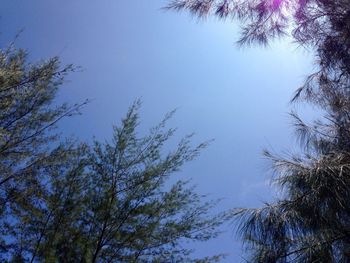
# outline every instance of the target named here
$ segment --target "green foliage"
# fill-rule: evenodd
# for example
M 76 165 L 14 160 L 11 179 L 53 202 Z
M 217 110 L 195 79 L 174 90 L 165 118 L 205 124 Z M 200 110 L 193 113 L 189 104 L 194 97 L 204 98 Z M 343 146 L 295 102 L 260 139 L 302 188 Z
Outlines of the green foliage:
M 222 19 L 237 18 L 243 27 L 240 44 L 249 44 L 254 43 L 267 44 L 269 40 L 290 33 L 298 45 L 311 47 L 315 52 L 318 70 L 309 76 L 302 87 L 298 89 L 292 101 L 303 101 L 320 108 L 323 113 L 323 118 L 308 125 L 295 113 L 290 114 L 295 121 L 296 131 L 302 147 L 302 153 L 296 156 L 286 157 L 275 156 L 268 152 L 264 154 L 272 160 L 275 175 L 273 182 L 281 191 L 281 197 L 274 202 L 257 209 L 236 209 L 236 215 L 238 231 L 244 242 L 251 262 L 350 262 L 350 143 L 350 94 L 349 90 L 350 76 L 350 6 L 348 0 L 331 1 L 325 0 L 251 0 L 246 1 L 234 0 L 175 0 L 170 2 L 168 8 L 178 10 L 187 10 L 196 16 L 203 17 L 212 14 Z
M 121 127 L 114 127 L 112 142 L 103 144 L 96 141 L 89 155 L 90 165 L 88 170 L 90 180 L 86 191 L 89 198 L 86 209 L 86 221 L 85 225 L 89 230 L 88 237 L 89 243 L 87 248 L 94 262 L 98 259 L 104 262 L 192 262 L 189 256 L 191 251 L 180 247 L 184 240 L 192 240 L 205 241 L 218 235 L 215 229 L 225 220 L 225 214 L 213 217 L 208 214 L 209 209 L 213 206 L 212 202 L 201 204 L 201 196 L 195 193 L 192 187 L 187 187 L 187 182 L 179 181 L 172 186 L 164 185 L 171 174 L 179 170 L 184 163 L 193 159 L 207 144 L 201 144 L 193 148 L 189 144 L 189 137 L 184 138 L 174 151 L 163 156 L 163 145 L 173 135 L 174 130 L 164 130 L 164 126 L 168 116 L 145 137 L 137 137 L 136 130 L 138 119 L 137 113 L 138 103 L 132 106 L 123 122 Z
M 96 141 L 91 145 L 64 140 L 55 134 L 53 129 L 59 120 L 77 113 L 81 105 L 72 105 L 53 106 L 57 91 L 66 73 L 73 70 L 72 65 L 61 69 L 57 58 L 35 65 L 26 63 L 26 53 L 20 50 L 10 49 L 0 53 L 0 164 L 1 168 L 0 181 L 0 199 L 2 206 L 0 221 L 0 259 L 7 262 L 218 262 L 223 256 L 217 255 L 210 258 L 194 259 L 192 255 L 193 250 L 185 248 L 184 241 L 206 241 L 219 235 L 218 227 L 230 217 L 229 212 L 213 215 L 210 211 L 217 201 L 201 202 L 207 198 L 197 194 L 187 181 L 177 181 L 171 185 L 168 179 L 187 162 L 193 160 L 208 143 L 203 143 L 193 148 L 190 144 L 191 135 L 182 139 L 174 150 L 166 153 L 165 144 L 173 135 L 175 130 L 165 128 L 166 121 L 171 117 L 172 112 L 146 136 L 138 136 L 137 129 L 139 118 L 137 112 L 141 102 L 136 102 L 130 109 L 119 127 L 114 127 L 111 141 L 103 143 Z
M 53 107 L 53 100 L 56 95 L 58 86 L 62 83 L 64 75 L 73 69 L 72 65 L 60 69 L 58 58 L 54 58 L 34 66 L 26 62 L 27 56 L 26 52 L 11 47 L 6 50 L 0 50 L 0 171 L 0 200 L 1 204 L 0 219 L 0 243 L 1 255 L 5 255 L 13 247 L 6 242 L 12 239 L 14 234 L 11 226 L 15 219 L 15 215 L 22 207 L 29 211 L 37 196 L 43 195 L 42 186 L 45 182 L 45 177 L 35 171 L 40 167 L 44 168 L 51 156 L 56 154 L 55 146 L 57 139 L 52 130 L 60 119 L 77 113 L 81 105 L 64 105 Z
M 308 130 L 302 134 L 303 143 L 306 147 L 303 155 L 286 158 L 275 157 L 266 151 L 267 156 L 272 159 L 276 174 L 274 182 L 283 192 L 283 197 L 275 202 L 258 209 L 237 209 L 237 215 L 240 223 L 239 231 L 246 243 L 252 262 L 346 262 L 350 261 L 349 246 L 349 212 L 350 158 L 348 144 L 343 142 L 345 128 L 348 137 L 348 120 L 344 126 L 340 120 L 329 119 L 329 122 L 321 124 L 317 122 L 314 127 L 302 126 Z

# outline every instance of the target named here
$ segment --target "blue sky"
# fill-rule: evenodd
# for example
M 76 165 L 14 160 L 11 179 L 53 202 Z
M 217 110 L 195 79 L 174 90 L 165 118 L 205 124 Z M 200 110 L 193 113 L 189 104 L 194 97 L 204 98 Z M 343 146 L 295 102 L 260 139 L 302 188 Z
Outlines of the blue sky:
M 246 206 L 252 207 L 261 205 L 263 200 L 271 200 L 273 192 L 267 182 L 271 175 L 268 169 L 268 163 L 261 155 L 262 149 L 268 148 L 278 152 L 286 151 L 293 144 L 291 123 L 287 113 L 292 109 L 288 103 L 294 90 L 299 87 L 306 75 L 313 70 L 308 52 L 285 41 L 276 42 L 269 47 L 238 48 L 234 43 L 238 36 L 238 27 L 231 21 L 224 22 L 213 19 L 199 21 L 186 14 L 167 12 L 160 9 L 168 1 L 79 0 L 30 0 L 4 0 L 1 5 L 0 32 L 0 43 L 2 47 L 12 40 L 18 30 L 25 29 L 17 41 L 18 46 L 25 48 L 30 52 L 30 59 L 34 61 L 58 55 L 64 63 L 73 63 L 84 68 L 81 72 L 70 75 L 60 94 L 60 101 L 81 102 L 87 98 L 93 100 L 83 111 L 83 115 L 63 122 L 60 127 L 64 133 L 88 140 L 95 136 L 99 139 L 108 139 L 111 134 L 111 124 L 117 124 L 135 98 L 141 98 L 143 102 L 141 113 L 141 131 L 145 131 L 160 120 L 166 112 L 178 107 L 177 113 L 168 125 L 179 128 L 179 135 L 196 132 L 194 143 L 213 138 L 214 142 L 197 160 L 185 166 L 179 177 L 191 177 L 201 193 L 210 193 L 212 198 L 224 198 L 219 209 Z M 230 253 L 225 262 L 240 262 L 242 251 L 231 230 L 232 226 L 225 226 L 226 231 L 218 240 L 197 246 L 197 254 L 202 255 L 224 252 Z M 306 115 L 310 115 L 310 111 L 306 109 Z M 293 146 L 291 150 L 296 151 L 297 147 Z

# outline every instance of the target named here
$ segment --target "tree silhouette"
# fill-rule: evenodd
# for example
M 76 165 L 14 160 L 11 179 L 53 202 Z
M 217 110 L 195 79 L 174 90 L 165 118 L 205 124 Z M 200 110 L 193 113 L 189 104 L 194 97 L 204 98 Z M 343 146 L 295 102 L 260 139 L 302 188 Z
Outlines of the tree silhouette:
M 309 124 L 304 123 L 296 113 L 290 114 L 295 122 L 295 129 L 302 147 L 302 153 L 288 158 L 273 155 L 267 151 L 265 155 L 272 160 L 275 175 L 273 181 L 281 190 L 283 196 L 259 209 L 236 209 L 236 216 L 238 231 L 244 242 L 251 262 L 350 262 L 350 256 L 350 143 L 350 95 L 349 91 L 350 43 L 350 8 L 349 1 L 307 0 L 260 0 L 256 1 L 218 0 L 177 0 L 169 2 L 167 9 L 186 10 L 201 18 L 211 15 L 224 19 L 238 19 L 242 26 L 241 44 L 266 44 L 272 39 L 290 34 L 298 45 L 314 50 L 318 70 L 307 78 L 303 86 L 296 91 L 292 101 L 303 101 L 320 108 L 323 113 L 322 119 Z
M 55 126 L 61 119 L 78 113 L 79 108 L 84 104 L 69 106 L 65 104 L 56 106 L 55 98 L 66 74 L 73 70 L 74 66 L 60 67 L 58 57 L 36 64 L 28 63 L 26 52 L 11 47 L 0 52 L 0 200 L 1 204 L 0 217 L 0 260 L 7 262 L 215 262 L 221 259 L 223 255 L 217 255 L 195 259 L 192 255 L 192 250 L 182 245 L 184 241 L 206 241 L 219 235 L 218 227 L 230 217 L 229 213 L 212 214 L 211 209 L 217 202 L 208 200 L 204 196 L 197 194 L 189 182 L 180 180 L 171 185 L 168 179 L 187 162 L 193 160 L 208 143 L 191 147 L 191 136 L 186 137 L 171 151 L 167 152 L 164 146 L 173 135 L 176 130 L 165 128 L 166 122 L 172 114 L 167 115 L 161 123 L 152 129 L 148 135 L 139 136 L 136 130 L 139 122 L 138 109 L 141 102 L 136 102 L 130 109 L 120 125 L 113 128 L 113 135 L 110 142 L 103 143 L 96 141 L 91 145 L 64 138 L 58 135 Z

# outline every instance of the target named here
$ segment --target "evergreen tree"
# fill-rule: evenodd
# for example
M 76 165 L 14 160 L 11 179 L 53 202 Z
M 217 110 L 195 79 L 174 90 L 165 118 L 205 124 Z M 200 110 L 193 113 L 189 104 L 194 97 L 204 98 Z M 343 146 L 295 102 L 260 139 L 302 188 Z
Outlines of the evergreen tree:
M 294 120 L 298 137 L 302 146 L 302 154 L 285 158 L 265 153 L 272 161 L 276 174 L 272 181 L 281 189 L 282 196 L 271 203 L 257 209 L 237 209 L 238 232 L 242 237 L 251 262 L 350 262 L 350 143 L 350 93 L 349 89 L 350 57 L 350 2 L 346 0 L 335 1 L 321 0 L 260 0 L 256 1 L 220 0 L 175 0 L 170 3 L 168 8 L 179 10 L 186 9 L 196 16 L 203 17 L 212 14 L 222 18 L 236 18 L 241 21 L 243 28 L 240 44 L 260 43 L 267 44 L 270 39 L 282 36 L 290 32 L 297 44 L 312 48 L 315 52 L 318 70 L 307 78 L 306 82 L 296 93 L 292 101 L 304 101 L 320 108 L 323 113 L 323 118 L 308 125 L 295 113 L 291 114 Z
M 331 87 L 332 90 L 341 90 L 347 88 L 350 71 L 350 6 L 348 0 L 249 0 L 170 0 L 165 9 L 178 10 L 186 10 L 195 16 L 202 18 L 212 15 L 224 20 L 231 19 L 237 19 L 241 27 L 241 37 L 238 42 L 240 45 L 247 45 L 256 43 L 266 45 L 272 40 L 287 35 L 291 35 L 297 44 L 304 47 L 309 48 L 314 52 L 316 62 L 319 67 L 317 72 L 309 76 L 304 86 L 298 91 L 297 95 L 303 93 L 313 100 L 313 96 L 323 96 L 323 88 L 327 89 L 331 84 L 337 88 Z
M 54 166 L 51 160 L 47 160 L 49 165 L 37 172 L 46 175 L 46 188 L 29 210 L 23 207 L 15 214 L 17 221 L 11 227 L 16 234 L 13 246 L 21 253 L 14 254 L 30 262 L 213 262 L 222 259 L 221 254 L 209 258 L 195 259 L 191 256 L 192 250 L 183 247 L 185 241 L 205 241 L 215 237 L 219 233 L 217 227 L 229 218 L 229 212 L 210 216 L 210 210 L 216 202 L 211 201 L 202 203 L 203 196 L 196 194 L 193 187 L 189 187 L 186 181 L 178 181 L 171 186 L 167 181 L 170 175 L 179 170 L 184 163 L 193 159 L 206 144 L 201 144 L 196 147 L 190 147 L 190 137 L 184 138 L 173 152 L 165 155 L 163 147 L 173 134 L 173 129 L 166 130 L 164 126 L 168 116 L 145 137 L 138 137 L 136 133 L 138 121 L 138 103 L 132 106 L 120 127 L 115 127 L 111 142 L 101 143 L 97 141 L 90 147 L 84 146 L 73 148 L 69 151 L 64 147 L 65 156 L 60 153 L 52 159 L 60 156 L 60 161 Z
M 1 168 L 0 181 L 0 199 L 1 203 L 0 226 L 0 259 L 5 262 L 215 262 L 222 258 L 222 255 L 198 259 L 193 258 L 191 249 L 187 249 L 183 242 L 206 241 L 217 236 L 219 226 L 230 217 L 228 213 L 214 214 L 210 212 L 216 201 L 203 202 L 205 196 L 198 195 L 187 181 L 178 181 L 172 185 L 167 181 L 171 175 L 180 170 L 183 164 L 194 159 L 206 145 L 206 143 L 191 148 L 190 136 L 183 139 L 174 150 L 166 154 L 164 144 L 174 135 L 174 130 L 165 127 L 169 115 L 147 135 L 142 137 L 137 135 L 138 116 L 137 111 L 140 103 L 136 102 L 130 109 L 120 127 L 114 127 L 111 142 L 101 143 L 97 141 L 90 145 L 62 138 L 56 134 L 54 129 L 57 122 L 63 118 L 77 113 L 82 104 L 70 106 L 66 105 L 54 106 L 57 92 L 67 73 L 73 70 L 72 65 L 60 69 L 58 57 L 36 65 L 27 62 L 27 56 L 24 51 L 11 48 L 0 53 L 0 164 Z
M 34 172 L 37 167 L 43 167 L 55 152 L 62 147 L 56 148 L 59 143 L 53 130 L 60 119 L 77 113 L 81 105 L 61 105 L 53 106 L 58 87 L 62 83 L 64 75 L 73 70 L 73 66 L 60 67 L 58 59 L 54 58 L 35 65 L 27 62 L 27 55 L 25 51 L 16 49 L 11 45 L 8 49 L 0 50 L 0 171 L 0 201 L 1 205 L 0 214 L 0 255 L 6 257 L 8 251 L 19 250 L 20 244 L 15 248 L 11 247 L 7 242 L 13 238 L 13 230 L 11 226 L 15 220 L 15 214 L 19 212 L 19 206 L 24 207 L 29 211 L 31 204 L 41 192 L 45 179 L 42 175 Z
M 190 137 L 183 138 L 173 152 L 165 154 L 164 145 L 174 133 L 173 129 L 165 129 L 166 120 L 172 115 L 169 115 L 145 137 L 138 137 L 136 131 L 138 120 L 137 110 L 138 102 L 130 108 L 120 127 L 114 127 L 112 142 L 102 144 L 96 141 L 89 156 L 90 164 L 89 170 L 90 176 L 89 185 L 87 189 L 88 201 L 86 209 L 86 220 L 84 224 L 89 230 L 87 234 L 88 243 L 87 250 L 92 262 L 200 262 L 190 258 L 191 251 L 181 246 L 186 240 L 197 241 L 206 241 L 218 235 L 217 227 L 225 221 L 228 215 L 222 214 L 215 216 L 208 214 L 215 202 L 200 203 L 204 196 L 199 196 L 186 181 L 178 181 L 171 186 L 167 181 L 171 175 L 179 170 L 184 163 L 193 160 L 206 145 L 206 143 L 194 147 L 190 147 Z M 221 257 L 206 258 L 201 262 L 210 262 Z

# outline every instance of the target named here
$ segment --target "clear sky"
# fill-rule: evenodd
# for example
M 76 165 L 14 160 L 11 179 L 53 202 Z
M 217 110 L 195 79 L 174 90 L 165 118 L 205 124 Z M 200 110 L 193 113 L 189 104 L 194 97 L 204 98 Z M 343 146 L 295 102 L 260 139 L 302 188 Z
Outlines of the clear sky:
M 68 135 L 74 135 L 83 139 L 91 139 L 93 135 L 100 139 L 108 139 L 111 134 L 111 125 L 118 122 L 135 98 L 141 98 L 143 102 L 141 113 L 141 129 L 145 130 L 158 122 L 166 112 L 178 107 L 177 113 L 170 122 L 170 126 L 179 128 L 179 135 L 196 132 L 195 142 L 215 138 L 214 142 L 197 160 L 185 166 L 179 177 L 193 178 L 193 183 L 198 184 L 198 191 L 211 194 L 212 198 L 225 198 L 219 209 L 247 206 L 260 206 L 262 201 L 271 200 L 273 192 L 267 182 L 271 175 L 268 169 L 268 163 L 261 155 L 262 149 L 269 148 L 277 152 L 286 151 L 293 142 L 291 124 L 287 113 L 292 109 L 288 103 L 294 90 L 299 87 L 305 77 L 312 69 L 309 54 L 284 40 L 267 47 L 238 48 L 234 43 L 238 36 L 238 30 L 232 21 L 222 22 L 213 19 L 198 21 L 185 14 L 166 12 L 160 9 L 168 1 L 154 0 L 59 0 L 2 0 L 0 15 L 0 46 L 7 45 L 21 28 L 25 29 L 17 41 L 18 46 L 25 48 L 30 52 L 30 58 L 34 61 L 58 55 L 64 63 L 73 63 L 82 67 L 83 71 L 70 75 L 60 94 L 60 100 L 71 102 L 80 102 L 87 98 L 93 100 L 83 111 L 83 115 L 62 123 L 61 130 Z M 232 226 L 226 226 L 224 234 L 215 241 L 196 246 L 198 255 L 206 255 L 221 252 L 230 253 L 225 262 L 241 262 L 241 247 L 232 233 Z

